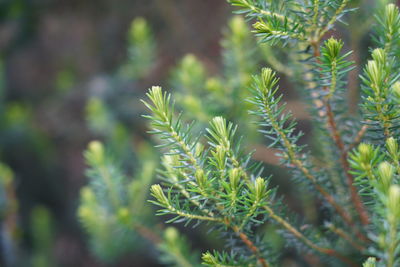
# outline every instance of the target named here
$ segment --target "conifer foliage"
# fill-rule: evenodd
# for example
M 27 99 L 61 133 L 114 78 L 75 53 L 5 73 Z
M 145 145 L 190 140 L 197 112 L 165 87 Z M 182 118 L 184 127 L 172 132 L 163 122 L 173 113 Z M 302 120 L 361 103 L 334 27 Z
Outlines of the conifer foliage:
M 150 111 L 151 133 L 157 136 L 164 154 L 160 172 L 161 184 L 151 185 L 152 203 L 159 206 L 158 215 L 168 215 L 168 221 L 193 226 L 204 224 L 222 235 L 226 245 L 225 252 L 211 251 L 205 252 L 202 257 L 204 266 L 280 266 L 279 253 L 272 249 L 265 234 L 265 225 L 273 225 L 284 237 L 287 246 L 295 248 L 304 255 L 314 254 L 322 266 L 361 266 L 396 266 L 400 265 L 399 254 L 400 191 L 399 110 L 400 90 L 398 48 L 400 44 L 400 15 L 398 7 L 390 3 L 378 11 L 374 33 L 374 46 L 361 76 L 362 88 L 360 115 L 348 117 L 346 104 L 347 74 L 355 65 L 349 59 L 350 52 L 345 52 L 343 42 L 330 36 L 335 24 L 344 20 L 347 13 L 354 10 L 349 8 L 347 0 L 308 1 L 286 0 L 271 1 L 257 0 L 228 0 L 235 7 L 253 23 L 253 30 L 260 42 L 281 47 L 304 65 L 303 72 L 292 77 L 293 83 L 300 86 L 304 100 L 309 106 L 319 146 L 324 146 L 321 157 L 317 159 L 312 149 L 298 143 L 303 134 L 296 129 L 297 123 L 283 102 L 277 74 L 270 68 L 263 68 L 259 75 L 254 75 L 249 89 L 249 110 L 254 116 L 259 130 L 268 140 L 269 146 L 278 150 L 282 165 L 288 168 L 294 180 L 304 185 L 302 194 L 312 194 L 322 202 L 327 213 L 322 224 L 310 224 L 306 221 L 298 220 L 277 195 L 276 189 L 270 186 L 269 177 L 244 146 L 236 124 L 216 115 L 202 132 L 192 125 L 185 123 L 184 116 L 176 110 L 171 95 L 156 86 L 151 88 L 144 103 Z M 291 73 L 300 73 L 294 69 Z

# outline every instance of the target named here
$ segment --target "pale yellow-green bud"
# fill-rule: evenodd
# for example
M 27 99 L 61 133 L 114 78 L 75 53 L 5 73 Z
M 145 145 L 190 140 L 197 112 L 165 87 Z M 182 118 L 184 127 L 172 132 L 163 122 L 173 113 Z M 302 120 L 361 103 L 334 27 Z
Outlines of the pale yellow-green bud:
M 386 62 L 386 55 L 385 50 L 381 48 L 376 48 L 378 49 L 374 49 L 372 53 L 372 57 L 374 60 L 378 65 L 378 67 L 382 67 L 385 66 Z
M 163 111 L 163 116 L 167 117 L 168 115 L 168 111 L 167 113 L 168 107 L 168 101 L 165 101 L 167 97 L 167 95 L 163 92 L 161 87 L 159 86 L 152 86 L 146 94 L 146 96 L 150 99 L 153 104 L 155 109 L 159 111 Z M 147 107 L 151 109 L 151 105 L 146 102 L 144 102 Z
M 399 12 L 397 6 L 392 3 L 386 5 L 385 10 L 385 23 L 387 27 L 393 27 L 393 23 L 394 25 L 396 23 L 396 19 L 399 14 Z
M 197 143 L 195 149 L 195 155 L 196 157 L 200 157 L 204 151 L 204 145 L 201 143 Z
M 214 151 L 212 153 L 213 155 L 216 159 L 218 163 L 218 167 L 221 169 L 224 169 L 226 165 L 226 150 L 224 146 L 219 145 L 217 146 L 216 146 Z
M 381 163 L 380 163 L 378 167 L 378 174 L 381 180 L 381 182 L 385 191 L 389 188 L 392 182 L 393 174 L 394 174 L 394 170 L 393 166 L 389 163 L 385 161 Z
M 191 87 L 186 89 L 190 90 L 194 90 L 203 89 L 201 85 L 199 84 L 193 84 L 193 81 L 202 82 L 204 82 L 205 76 L 205 70 L 203 64 L 198 60 L 196 56 L 192 54 L 187 54 L 182 60 L 180 66 L 180 70 L 178 74 L 179 79 L 184 86 L 189 86 Z
M 148 38 L 149 32 L 149 28 L 145 19 L 144 19 L 140 17 L 132 21 L 129 33 L 130 41 L 133 42 L 139 42 L 145 40 Z
M 372 257 L 369 257 L 365 263 L 364 261 L 363 267 L 376 267 L 376 259 Z
M 400 82 L 398 81 L 394 83 L 391 89 L 393 94 L 397 99 L 399 102 L 400 100 Z
M 250 31 L 249 30 L 244 19 L 240 16 L 235 16 L 230 20 L 229 25 L 230 29 L 232 32 L 232 38 L 234 38 L 234 41 L 239 42 L 249 36 Z
M 258 21 L 253 24 L 253 28 L 259 31 L 266 32 L 271 32 L 271 28 L 264 22 L 262 21 Z
M 222 82 L 217 78 L 214 77 L 207 79 L 206 84 L 206 89 L 211 92 L 220 93 L 222 93 L 225 88 L 224 87 L 222 84 Z
M 203 170 L 201 169 L 197 169 L 195 173 L 195 177 L 196 181 L 200 188 L 204 188 L 206 184 L 207 180 L 206 176 Z
M 215 133 L 216 131 L 217 137 L 216 137 L 221 143 L 219 144 L 229 149 L 230 145 L 229 138 L 229 134 L 228 132 L 226 119 L 220 116 L 219 116 L 212 118 L 211 124 L 214 129 Z
M 117 217 L 120 222 L 126 225 L 129 225 L 130 221 L 130 213 L 127 207 L 122 207 L 118 209 L 117 213 Z
M 203 262 L 208 264 L 212 266 L 219 266 L 218 263 L 218 262 L 213 255 L 208 252 L 202 254 L 202 258 Z
M 338 57 L 343 46 L 343 42 L 336 39 L 332 37 L 325 42 L 325 47 L 326 47 L 329 54 L 329 56 L 331 59 L 336 58 Z
M 396 159 L 398 156 L 398 144 L 396 140 L 392 137 L 391 137 L 386 140 L 386 146 L 387 150 L 391 156 L 391 157 Z
M 372 84 L 376 86 L 372 86 L 372 90 L 373 89 L 375 93 L 379 94 L 380 90 L 380 88 L 379 86 L 381 82 L 381 73 L 379 69 L 378 64 L 376 61 L 370 60 L 367 63 L 366 68 L 366 72 Z M 369 95 L 369 99 L 373 100 Z
M 80 192 L 82 198 L 84 202 L 95 203 L 96 201 L 96 197 L 94 193 L 90 187 L 86 186 L 82 187 L 82 188 Z
M 88 146 L 91 157 L 98 163 L 102 163 L 104 160 L 104 148 L 101 142 L 97 141 L 91 141 Z
M 164 166 L 165 167 L 169 170 L 173 170 L 173 167 L 176 167 L 181 165 L 181 163 L 179 161 L 179 156 L 177 155 L 164 155 L 162 158 L 162 162 Z
M 396 221 L 400 219 L 400 187 L 397 185 L 391 185 L 389 189 L 388 198 L 388 202 L 387 204 L 389 212 L 389 220 L 391 220 Z
M 264 179 L 260 177 L 258 177 L 255 181 L 254 187 L 255 197 L 256 195 L 256 200 L 259 201 L 263 198 L 265 197 L 266 189 L 266 183 Z
M 150 190 L 152 194 L 157 200 L 160 204 L 167 205 L 169 204 L 169 202 L 163 191 L 163 190 L 159 184 L 155 184 L 151 186 Z
M 364 143 L 361 143 L 358 147 L 358 151 L 360 155 L 360 160 L 361 158 L 362 163 L 369 163 L 371 160 L 373 156 L 373 149 L 372 145 Z
M 267 95 L 269 91 L 273 90 L 275 85 L 277 81 L 275 74 L 275 73 L 272 69 L 268 68 L 263 68 L 261 74 L 262 84 L 263 82 L 263 88 L 260 89 L 263 90 L 263 94 L 266 95 Z
M 172 227 L 167 227 L 164 232 L 164 238 L 165 238 L 167 242 L 172 243 L 177 242 L 175 241 L 179 238 L 179 234 L 176 228 Z
M 234 168 L 229 171 L 229 175 L 230 185 L 232 189 L 237 189 L 238 186 L 240 181 L 241 174 L 241 170 L 237 168 Z
M 93 210 L 89 207 L 82 205 L 78 208 L 78 217 L 83 220 L 89 220 L 95 218 L 95 215 Z

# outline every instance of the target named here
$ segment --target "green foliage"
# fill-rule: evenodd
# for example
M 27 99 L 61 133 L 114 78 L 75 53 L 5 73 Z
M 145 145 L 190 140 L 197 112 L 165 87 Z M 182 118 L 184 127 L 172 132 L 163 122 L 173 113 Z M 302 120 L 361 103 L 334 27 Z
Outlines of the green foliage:
M 132 121 L 127 119 L 127 115 L 135 111 L 126 103 L 132 103 L 136 96 L 126 89 L 128 83 L 134 84 L 148 74 L 154 64 L 155 52 L 155 46 L 152 33 L 146 21 L 142 18 L 137 18 L 131 24 L 127 38 L 128 54 L 128 60 L 110 77 L 99 77 L 94 83 L 93 88 L 86 107 L 86 116 L 89 128 L 96 137 L 104 140 L 105 145 L 99 141 L 92 141 L 89 145 L 85 155 L 88 166 L 87 175 L 90 180 L 89 185 L 82 188 L 78 215 L 89 236 L 91 248 L 97 257 L 106 262 L 113 262 L 132 251 L 140 248 L 139 244 L 144 239 L 154 239 L 149 233 L 146 224 L 151 227 L 153 223 L 149 215 L 150 210 L 146 202 L 148 191 L 154 175 L 154 171 L 157 164 L 152 155 L 152 151 L 148 145 L 144 143 L 139 144 L 134 154 Z M 132 165 L 132 158 L 140 156 L 141 161 Z M 113 241 L 117 238 L 118 242 Z
M 251 134 L 249 140 L 255 139 L 255 128 L 251 121 L 247 111 L 251 105 L 247 102 L 242 100 L 248 97 L 248 92 L 245 88 L 249 87 L 251 83 L 251 77 L 255 70 L 268 59 L 262 57 L 262 46 L 257 44 L 256 40 L 251 34 L 248 26 L 243 18 L 239 16 L 235 16 L 228 22 L 228 26 L 223 32 L 223 38 L 221 42 L 222 50 L 222 66 L 221 75 L 210 77 L 209 76 L 203 63 L 192 54 L 186 55 L 172 73 L 171 86 L 174 90 L 174 95 L 178 106 L 189 113 L 183 118 L 186 120 L 196 120 L 202 123 L 200 127 L 204 127 L 214 116 L 223 116 L 241 126 L 241 132 Z
M 348 75 L 356 67 L 342 40 L 332 37 L 332 30 L 352 9 L 347 0 L 308 1 L 286 0 L 271 1 L 253 0 L 229 0 L 232 5 L 253 22 L 253 38 L 244 19 L 238 16 L 233 17 L 223 35 L 222 70 L 219 76 L 210 77 L 205 64 L 191 54 L 185 56 L 172 74 L 171 82 L 177 105 L 169 94 L 156 85 L 150 89 L 144 103 L 151 113 L 143 116 L 150 121 L 151 131 L 162 152 L 159 183 L 151 185 L 156 164 L 152 151 L 141 142 L 136 153 L 132 153 L 131 129 L 126 116 L 132 110 L 119 108 L 130 98 L 119 94 L 118 87 L 128 80 L 135 83 L 148 74 L 156 57 L 154 39 L 145 21 L 139 18 L 133 22 L 128 39 L 130 60 L 111 77 L 104 91 L 95 92 L 88 102 L 87 117 L 93 133 L 104 140 L 105 145 L 98 141 L 91 142 L 85 156 L 88 166 L 89 185 L 82 189 L 78 214 L 89 235 L 94 252 L 102 259 L 110 262 L 135 249 L 143 238 L 159 250 L 159 262 L 169 266 L 199 266 L 199 254 L 191 251 L 187 240 L 174 228 L 163 229 L 150 217 L 151 209 L 145 204 L 149 190 L 152 197 L 150 202 L 158 206 L 157 214 L 164 216 L 166 223 L 181 223 L 185 226 L 202 227 L 221 235 L 225 251 L 212 250 L 202 253 L 202 264 L 208 266 L 281 266 L 284 258 L 269 243 L 268 235 L 273 228 L 288 247 L 295 250 L 296 259 L 308 260 L 307 255 L 314 255 L 312 264 L 323 266 L 384 266 L 392 267 L 399 265 L 400 190 L 399 183 L 400 168 L 399 135 L 400 86 L 398 68 L 400 14 L 397 6 L 390 4 L 378 12 L 374 40 L 377 48 L 373 50 L 361 76 L 362 94 L 359 114 L 350 114 L 346 97 L 350 86 Z M 257 140 L 256 127 L 298 186 L 299 200 L 305 195 L 320 204 L 319 218 L 299 217 L 277 194 L 277 189 L 271 185 L 270 176 L 260 163 L 254 161 L 249 144 Z M 310 111 L 317 148 L 304 144 L 303 134 L 298 128 L 297 121 L 287 107 L 280 92 L 280 80 L 272 68 L 262 68 L 259 75 L 253 74 L 266 63 L 289 77 L 292 84 L 298 87 Z M 138 159 L 135 166 L 128 165 L 132 157 Z
M 90 186 L 84 187 L 81 192 L 81 203 L 78 212 L 79 218 L 89 233 L 93 250 L 99 258 L 107 261 L 111 261 L 132 250 L 137 242 L 138 236 L 137 232 L 140 227 L 146 223 L 151 223 L 148 218 L 149 208 L 145 204 L 147 192 L 153 177 L 153 171 L 156 164 L 149 153 L 144 151 L 140 154 L 143 156 L 148 155 L 141 168 L 140 174 L 134 179 L 128 179 L 127 175 L 118 166 L 114 159 L 99 141 L 94 141 L 90 143 L 85 156 L 90 169 L 87 171 L 87 175 L 91 180 Z M 120 242 L 114 242 L 116 237 Z
M 386 139 L 386 146 L 380 147 L 362 143 L 358 147 L 350 156 L 352 168 L 354 169 L 353 173 L 357 175 L 356 180 L 362 189 L 363 195 L 368 199 L 371 213 L 375 214 L 373 222 L 373 233 L 370 237 L 375 244 L 370 248 L 371 254 L 381 259 L 377 266 L 396 266 L 399 262 L 398 254 L 399 246 L 399 235 L 398 231 L 399 227 L 400 211 L 398 204 L 400 191 L 399 182 L 399 162 L 400 152 L 398 146 L 398 141 L 392 137 Z
M 141 78 L 146 75 L 153 66 L 156 56 L 155 50 L 156 50 L 154 38 L 151 30 L 146 20 L 142 18 L 137 18 L 132 21 L 128 34 L 127 42 L 128 48 L 128 61 L 123 65 L 119 71 L 122 77 L 130 79 L 136 79 Z
M 363 264 L 363 267 L 375 267 L 376 265 L 376 259 L 371 257 Z
M 190 251 L 190 246 L 187 240 L 184 236 L 180 236 L 180 234 L 178 230 L 172 227 L 165 228 L 163 241 L 158 246 L 159 251 L 160 249 L 161 255 L 159 258 L 160 262 L 169 266 L 184 267 L 193 267 L 200 266 L 199 259 L 199 255 Z
M 302 134 L 297 128 L 297 124 L 278 93 L 280 80 L 271 68 L 263 68 L 260 75 L 253 76 L 250 93 L 239 94 L 243 97 L 249 94 L 250 104 L 243 105 L 255 116 L 260 132 L 267 138 L 269 146 L 278 150 L 282 165 L 290 169 L 292 177 L 300 184 L 307 190 L 323 203 L 324 212 L 323 223 L 297 220 L 291 211 L 279 200 L 259 164 L 253 162 L 251 153 L 246 153 L 236 133 L 242 133 L 239 114 L 231 119 L 239 124 L 239 128 L 221 116 L 207 116 L 208 110 L 202 101 L 208 95 L 199 92 L 206 82 L 204 67 L 192 56 L 186 57 L 176 75 L 178 82 L 192 99 L 184 104 L 181 90 L 177 102 L 184 112 L 176 112 L 172 96 L 156 86 L 150 89 L 144 102 L 152 114 L 144 116 L 151 122 L 151 133 L 158 136 L 163 150 L 163 167 L 160 171 L 161 184 L 151 185 L 152 203 L 159 206 L 158 215 L 169 215 L 167 222 L 196 226 L 202 223 L 223 236 L 227 252 L 207 252 L 202 255 L 203 264 L 210 266 L 269 266 L 281 263 L 263 239 L 263 225 L 272 223 L 283 234 L 287 246 L 295 248 L 301 253 L 315 254 L 322 266 L 359 266 L 365 261 L 364 266 L 397 266 L 399 262 L 399 174 L 398 128 L 400 86 L 397 70 L 398 37 L 400 16 L 397 6 L 390 4 L 377 16 L 378 26 L 374 39 L 379 48 L 373 50 L 361 77 L 362 84 L 361 115 L 348 116 L 346 94 L 348 87 L 347 75 L 355 66 L 349 59 L 351 52 L 343 52 L 344 42 L 332 37 L 326 38 L 336 23 L 353 9 L 347 8 L 348 0 L 309 1 L 282 0 L 278 1 L 244 0 L 229 0 L 232 5 L 239 7 L 239 12 L 254 21 L 254 32 L 262 43 L 278 44 L 291 48 L 288 58 L 302 60 L 303 72 L 293 69 L 295 84 L 300 85 L 312 115 L 316 138 L 323 157 L 315 158 L 316 152 L 302 144 Z M 240 88 L 249 86 L 248 76 L 238 76 L 254 71 L 255 65 L 248 66 L 240 58 L 235 64 L 239 69 L 232 68 L 225 56 L 226 76 L 245 77 L 241 83 L 222 82 L 220 88 Z M 239 40 L 250 39 L 246 34 L 231 30 L 232 38 L 225 37 L 225 49 L 238 56 L 246 55 L 235 49 L 245 42 Z M 202 133 L 196 126 L 184 122 L 189 119 L 203 120 L 210 117 L 208 125 Z M 219 98 L 220 104 L 224 105 L 227 100 Z M 239 21 L 232 20 L 231 25 L 239 25 Z M 232 93 L 232 98 L 237 100 L 239 95 Z

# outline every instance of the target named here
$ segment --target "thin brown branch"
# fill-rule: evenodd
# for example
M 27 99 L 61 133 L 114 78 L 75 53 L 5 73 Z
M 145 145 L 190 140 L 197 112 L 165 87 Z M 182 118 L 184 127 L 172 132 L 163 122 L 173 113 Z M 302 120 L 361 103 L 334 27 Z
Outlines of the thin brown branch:
M 310 173 L 310 172 L 299 159 L 299 155 L 297 155 L 295 150 L 292 145 L 287 136 L 280 128 L 275 118 L 271 114 L 272 110 L 268 107 L 268 103 L 264 103 L 265 110 L 263 111 L 267 114 L 271 121 L 271 126 L 283 140 L 283 145 L 286 149 L 286 153 L 289 160 L 290 159 L 293 165 L 297 167 L 303 174 L 306 178 L 310 180 L 317 190 L 334 208 L 343 219 L 347 223 L 351 226 L 354 226 L 354 223 L 351 218 L 349 214 L 335 201 L 334 197 L 325 190 L 322 186 L 318 184 L 316 177 Z
M 354 226 L 354 223 L 352 219 L 348 213 L 335 201 L 334 197 L 321 186 L 318 184 L 314 176 L 310 173 L 308 169 L 304 167 L 300 160 L 294 160 L 294 164 L 313 184 L 314 186 L 317 190 L 332 206 L 344 220 L 348 225 L 353 226 Z
M 347 151 L 349 151 L 351 150 L 360 143 L 366 132 L 368 128 L 368 125 L 363 125 L 362 127 L 356 135 L 354 139 L 353 143 L 348 146 Z
M 305 236 L 298 230 L 285 220 L 281 217 L 276 214 L 269 206 L 264 206 L 263 208 L 268 212 L 269 216 L 281 225 L 298 239 L 311 248 L 323 254 L 324 254 L 335 257 L 344 263 L 348 264 L 350 266 L 358 266 L 358 264 L 354 262 L 350 259 L 337 251 L 333 249 L 325 248 L 321 247 L 314 243 Z
M 331 108 L 329 101 L 326 101 L 326 105 L 328 120 L 328 125 L 331 131 L 331 134 L 334 141 L 340 152 L 340 161 L 342 165 L 347 178 L 347 183 L 350 189 L 352 201 L 361 219 L 361 223 L 365 225 L 369 223 L 369 217 L 367 212 L 363 204 L 355 186 L 353 185 L 354 179 L 350 172 L 350 168 L 349 164 L 347 160 L 348 156 L 347 150 L 343 142 L 339 131 L 338 131 L 336 123 L 334 119 L 334 115 Z
M 351 197 L 353 203 L 358 213 L 362 223 L 365 225 L 369 223 L 369 217 L 367 212 L 363 204 L 355 186 L 353 184 L 354 177 L 350 173 L 350 167 L 347 160 L 347 149 L 346 149 L 337 126 L 332 109 L 330 104 L 329 99 L 325 99 L 324 103 L 326 111 L 327 121 L 327 127 L 331 134 L 333 140 L 338 148 L 340 152 L 340 161 L 342 165 L 344 171 L 347 178 L 347 183 L 350 189 Z M 313 42 L 312 45 L 314 52 L 314 56 L 318 63 L 319 61 L 320 54 L 319 47 L 319 42 Z M 324 87 L 325 91 L 330 89 L 328 87 Z
M 260 251 L 259 250 L 255 245 L 248 237 L 247 235 L 240 231 L 239 227 L 235 226 L 231 227 L 234 231 L 239 237 L 243 242 L 257 258 L 261 265 L 261 266 L 265 267 L 269 267 L 270 266 L 266 260 L 260 255 Z
M 336 227 L 332 224 L 329 224 L 328 227 L 331 231 L 335 233 L 339 236 L 343 238 L 345 240 L 352 246 L 356 249 L 362 252 L 366 250 L 366 248 L 353 240 L 352 237 L 347 234 L 343 229 Z
M 319 252 L 335 257 L 341 261 L 349 265 L 350 266 L 357 267 L 361 266 L 349 258 L 340 253 L 335 250 L 332 249 L 320 248 Z

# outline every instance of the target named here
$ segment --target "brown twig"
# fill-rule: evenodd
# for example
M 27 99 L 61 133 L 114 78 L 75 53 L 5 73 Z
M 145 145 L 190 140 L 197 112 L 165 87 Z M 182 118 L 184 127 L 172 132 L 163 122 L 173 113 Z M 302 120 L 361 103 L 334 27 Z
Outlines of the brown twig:
M 351 198 L 356 209 L 360 217 L 362 224 L 367 225 L 369 222 L 369 217 L 359 195 L 356 188 L 353 184 L 354 179 L 350 172 L 350 167 L 348 161 L 347 162 L 348 155 L 347 151 L 339 133 L 329 101 L 326 101 L 327 114 L 328 118 L 328 124 L 331 129 L 331 132 L 333 139 L 340 151 L 340 160 L 347 178 L 347 183 L 350 189 L 351 193 Z
M 351 266 L 358 266 L 358 264 L 354 262 L 353 261 L 342 254 L 333 249 L 325 248 L 319 246 L 315 244 L 285 220 L 279 216 L 268 206 L 264 206 L 263 208 L 268 212 L 269 216 L 281 225 L 298 239 L 300 240 L 308 246 L 313 249 L 323 254 L 329 255 L 334 257 L 347 264 Z
M 355 146 L 359 144 L 364 136 L 368 128 L 368 125 L 363 125 L 362 127 L 356 135 L 354 139 L 353 143 L 348 146 L 347 151 L 348 151 L 352 150 Z
M 239 237 L 243 242 L 252 252 L 257 258 L 260 263 L 263 267 L 268 267 L 270 266 L 264 258 L 260 255 L 260 251 L 248 237 L 247 235 L 240 231 L 239 227 L 235 226 L 232 227 L 232 228 L 235 233 L 238 234 Z
M 334 197 L 321 186 L 318 184 L 314 176 L 310 173 L 308 169 L 304 167 L 302 163 L 298 160 L 295 160 L 294 163 L 300 170 L 313 184 L 317 190 L 332 206 L 344 220 L 348 225 L 353 226 L 354 226 L 354 222 L 348 213 L 335 201 Z
M 348 235 L 343 229 L 335 227 L 333 224 L 329 224 L 328 227 L 331 231 L 335 233 L 339 236 L 343 238 L 345 240 L 352 246 L 356 249 L 362 252 L 366 250 L 366 248 L 358 243 L 352 240 L 351 236 Z
M 269 108 L 267 103 L 264 103 L 265 110 L 263 111 L 267 114 L 271 121 L 271 125 L 277 133 L 283 140 L 283 145 L 286 149 L 287 158 L 291 160 L 293 165 L 297 167 L 303 174 L 306 178 L 310 180 L 317 190 L 334 208 L 338 213 L 345 221 L 347 223 L 351 226 L 355 225 L 349 214 L 335 201 L 334 197 L 321 186 L 317 183 L 317 178 L 313 175 L 310 172 L 299 159 L 297 154 L 291 143 L 288 139 L 287 135 L 281 130 L 276 120 L 271 114 L 271 109 Z
M 340 152 L 340 161 L 342 165 L 347 178 L 347 183 L 350 189 L 352 201 L 358 213 L 362 223 L 365 225 L 369 223 L 369 217 L 357 191 L 356 187 L 353 184 L 353 177 L 350 173 L 350 167 L 347 160 L 347 150 L 343 142 L 335 120 L 333 112 L 330 104 L 329 99 L 325 99 L 324 103 L 326 111 L 328 129 L 330 130 L 332 138 L 338 148 Z M 312 42 L 312 46 L 314 51 L 314 56 L 318 63 L 319 61 L 320 54 L 319 47 L 319 42 Z M 323 90 L 329 90 L 329 87 L 324 87 Z

